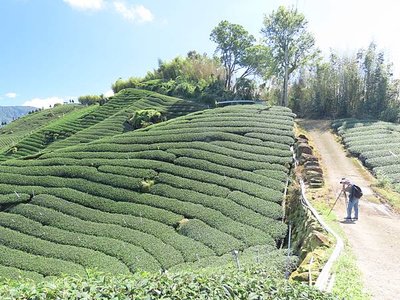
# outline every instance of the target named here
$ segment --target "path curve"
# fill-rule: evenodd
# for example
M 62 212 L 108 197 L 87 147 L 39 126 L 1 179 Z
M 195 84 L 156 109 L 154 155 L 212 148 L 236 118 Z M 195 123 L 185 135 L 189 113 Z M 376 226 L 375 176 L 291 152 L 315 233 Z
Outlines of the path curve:
M 351 158 L 347 157 L 342 145 L 337 142 L 329 127 L 331 121 L 319 120 L 298 120 L 299 125 L 307 131 L 321 157 L 321 161 L 325 168 L 325 180 L 330 192 L 330 202 L 334 202 L 341 189 L 339 182 L 342 177 L 349 178 L 363 189 L 364 197 L 360 200 L 359 221 L 352 223 L 348 223 L 338 220 L 346 235 L 357 259 L 357 264 L 363 275 L 363 280 L 366 290 L 372 295 L 372 299 L 386 300 L 400 299 L 400 216 L 391 211 L 386 205 L 368 201 L 374 198 L 374 193 L 370 188 L 371 182 L 362 175 L 362 171 L 353 164 Z M 346 217 L 344 198 L 338 200 L 335 209 L 338 218 Z

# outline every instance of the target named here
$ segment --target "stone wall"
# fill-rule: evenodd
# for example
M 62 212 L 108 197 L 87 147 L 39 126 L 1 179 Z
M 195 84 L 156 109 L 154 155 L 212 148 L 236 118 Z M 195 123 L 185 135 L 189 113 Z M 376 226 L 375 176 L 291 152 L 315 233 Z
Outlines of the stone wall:
M 314 188 L 318 188 L 324 186 L 323 171 L 319 163 L 318 159 L 313 152 L 313 147 L 309 143 L 308 139 L 305 135 L 301 134 L 296 139 L 294 147 L 295 155 L 301 167 L 300 169 L 304 180 L 308 185 L 309 187 Z

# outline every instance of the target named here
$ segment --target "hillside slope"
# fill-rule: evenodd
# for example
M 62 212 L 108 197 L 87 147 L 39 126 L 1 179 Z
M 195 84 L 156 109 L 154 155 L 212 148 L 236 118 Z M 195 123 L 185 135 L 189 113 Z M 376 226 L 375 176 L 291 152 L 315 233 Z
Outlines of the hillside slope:
M 79 105 L 63 105 L 48 109 L 34 112 L 26 115 L 8 124 L 0 129 L 0 153 L 4 153 L 14 147 L 24 138 L 25 138 L 41 128 L 41 127 L 46 126 L 64 117 L 70 113 L 84 109 L 86 107 Z
M 0 206 L 0 273 L 7 274 L 10 268 L 43 276 L 73 273 L 83 274 L 86 267 L 114 273 L 131 273 L 138 269 L 155 270 L 206 262 L 211 263 L 220 256 L 233 250 L 243 250 L 256 245 L 274 245 L 286 235 L 286 225 L 281 222 L 283 211 L 281 205 L 289 168 L 292 160 L 290 146 L 293 142 L 293 114 L 287 109 L 279 107 L 244 106 L 215 109 L 198 112 L 139 130 L 106 138 L 84 145 L 74 146 L 44 154 L 36 159 L 8 160 L 0 164 Z
M 9 148 L 0 153 L 0 161 L 4 160 L 32 155 L 47 149 L 51 150 L 62 148 L 73 145 L 85 143 L 108 136 L 110 136 L 130 130 L 126 122 L 137 110 L 151 109 L 155 109 L 161 112 L 164 118 L 169 119 L 205 108 L 201 105 L 189 101 L 162 95 L 150 91 L 131 89 L 125 89 L 114 96 L 105 104 L 101 106 L 91 106 L 64 114 L 56 120 L 52 120 L 38 129 L 20 139 Z

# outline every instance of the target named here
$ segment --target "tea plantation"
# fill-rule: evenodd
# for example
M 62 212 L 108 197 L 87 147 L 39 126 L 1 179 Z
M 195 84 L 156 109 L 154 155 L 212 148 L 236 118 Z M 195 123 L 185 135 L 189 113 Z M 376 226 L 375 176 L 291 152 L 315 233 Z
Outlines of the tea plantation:
M 375 175 L 386 178 L 395 185 L 397 190 L 400 191 L 400 125 L 381 121 L 349 119 L 336 120 L 332 125 L 337 131 L 342 138 L 345 145 L 352 154 L 358 157 L 368 168 L 372 170 Z
M 112 134 L 99 122 L 58 143 L 77 145 L 56 150 L 56 142 L 37 155 L 20 159 L 8 159 L 0 164 L 0 275 L 8 277 L 22 276 L 32 278 L 71 274 L 85 276 L 87 268 L 115 274 L 131 274 L 140 270 L 149 271 L 190 269 L 217 263 L 227 254 L 231 261 L 231 250 L 243 251 L 255 246 L 274 247 L 286 234 L 286 225 L 282 222 L 283 210 L 281 205 L 292 158 L 290 147 L 293 143 L 293 114 L 287 108 L 259 106 L 235 106 L 197 112 L 141 129 L 107 137 Z M 119 124 L 124 119 L 120 110 L 111 118 L 102 119 Z M 84 141 L 84 130 L 94 142 L 78 144 L 75 139 Z M 107 104 L 94 109 L 91 114 L 107 108 Z M 21 149 L 29 139 L 20 141 Z M 38 131 L 37 137 L 50 127 Z M 114 131 L 124 131 L 121 126 Z M 79 117 L 75 120 L 86 120 Z
M 76 105 L 61 105 L 63 106 L 58 106 L 51 109 L 43 110 L 31 113 L 10 123 L 5 127 L 0 128 L 0 152 L 6 151 L 15 146 L 19 141 L 33 133 L 38 130 L 43 126 L 45 126 L 59 119 L 72 112 L 84 109 L 86 108 L 84 106 Z
M 51 150 L 58 149 L 77 144 L 86 143 L 103 137 L 112 136 L 132 129 L 126 121 L 138 110 L 155 109 L 161 113 L 166 120 L 205 108 L 202 105 L 189 101 L 158 94 L 150 91 L 131 89 L 125 89 L 114 96 L 102 106 L 95 105 L 87 107 L 80 105 L 65 105 L 33 114 L 27 118 L 23 118 L 0 130 L 0 161 L 32 155 L 48 148 Z M 10 132 L 14 133 L 15 137 L 10 141 Z

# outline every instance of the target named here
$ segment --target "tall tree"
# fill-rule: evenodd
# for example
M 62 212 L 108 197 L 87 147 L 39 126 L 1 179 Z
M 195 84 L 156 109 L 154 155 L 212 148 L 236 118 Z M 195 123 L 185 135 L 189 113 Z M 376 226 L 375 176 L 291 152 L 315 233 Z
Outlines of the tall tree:
M 283 76 L 283 90 L 281 102 L 281 106 L 288 106 L 288 84 L 292 73 L 299 68 L 307 64 L 311 59 L 315 58 L 318 52 L 314 48 L 315 41 L 312 35 L 307 30 L 307 21 L 304 15 L 300 13 L 294 8 L 288 9 L 281 5 L 277 11 L 273 11 L 269 16 L 265 16 L 263 24 L 265 24 L 261 31 L 264 35 L 266 44 L 270 47 L 272 56 L 275 62 L 274 67 L 274 73 L 278 76 Z
M 249 61 L 250 61 L 249 54 L 260 53 L 255 49 L 251 49 L 256 39 L 244 29 L 243 26 L 237 24 L 233 24 L 225 20 L 220 22 L 212 31 L 210 35 L 210 39 L 217 44 L 216 52 L 219 53 L 221 61 L 225 70 L 225 88 L 230 91 L 232 91 L 234 87 L 233 81 L 235 74 L 240 70 L 245 68 L 244 73 L 248 75 L 255 71 L 253 67 L 248 65 Z

